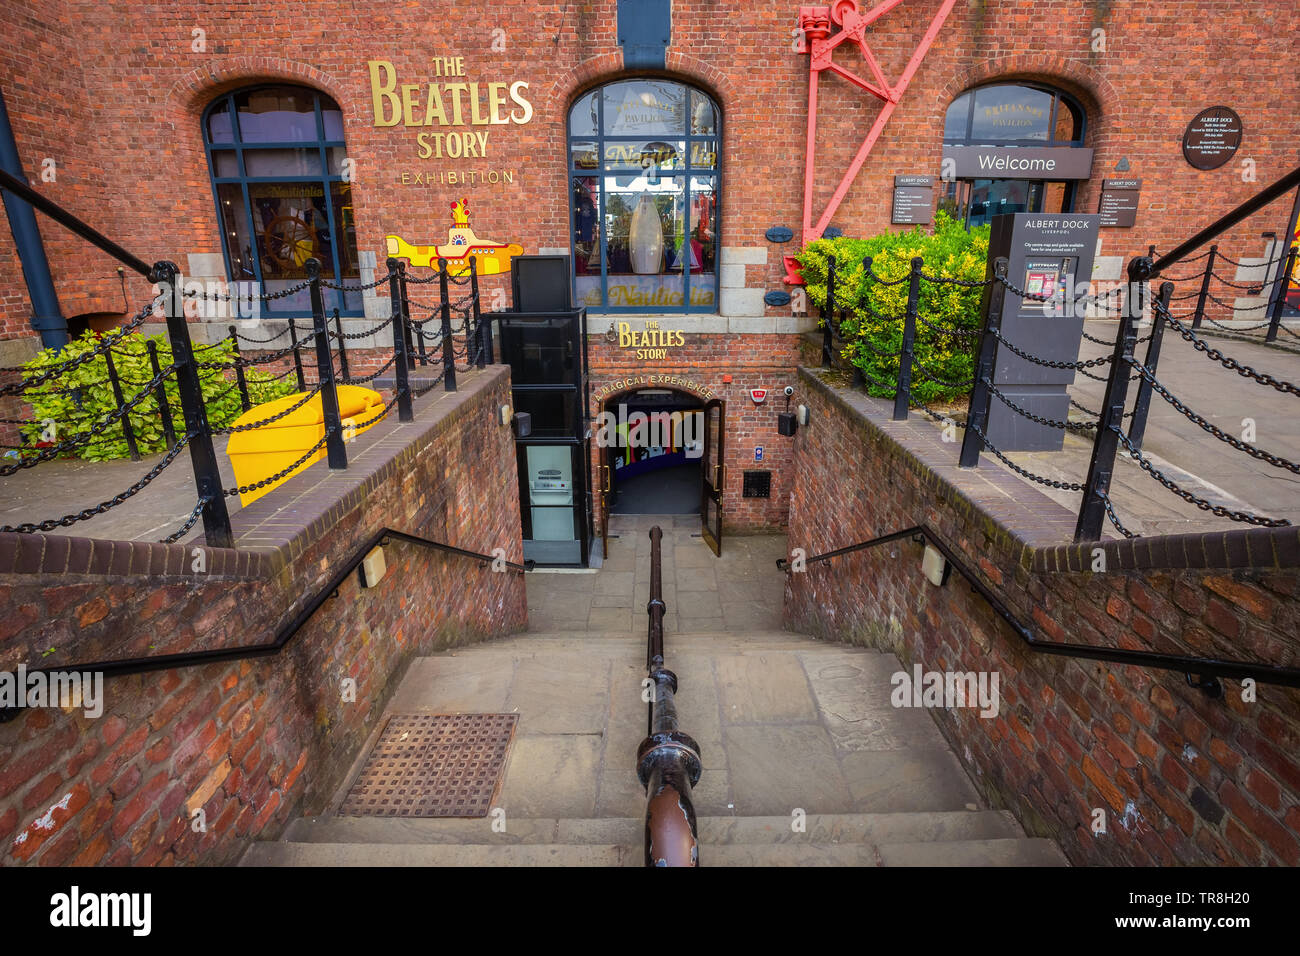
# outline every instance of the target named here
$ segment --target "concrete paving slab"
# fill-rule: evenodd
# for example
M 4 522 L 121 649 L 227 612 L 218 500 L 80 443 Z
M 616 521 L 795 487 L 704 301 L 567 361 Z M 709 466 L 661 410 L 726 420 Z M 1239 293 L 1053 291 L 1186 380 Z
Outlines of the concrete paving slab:
M 497 805 L 505 809 L 507 817 L 585 817 L 593 815 L 597 790 L 601 736 L 597 734 L 516 736 L 511 748 L 511 753 Z
M 721 716 L 726 724 L 810 722 L 818 720 L 818 712 L 813 700 L 806 675 L 799 660 L 790 654 L 774 653 L 746 656 L 729 654 L 716 657 L 715 669 L 721 693 Z
M 809 813 L 843 813 L 854 809 L 854 798 L 835 758 L 829 734 L 819 725 L 753 726 L 724 726 L 724 733 L 735 813 L 746 815 L 772 815 L 787 816 L 797 807 Z
M 577 653 L 552 653 L 543 658 L 519 660 L 515 669 L 515 677 L 507 703 L 509 710 L 521 714 L 516 735 L 575 734 L 600 734 L 604 732 L 609 707 L 610 661 L 603 657 Z
M 843 774 L 852 793 L 852 807 L 855 811 L 872 813 L 959 810 L 969 805 L 982 806 L 982 800 L 954 754 L 944 747 L 912 747 L 905 750 L 859 751 L 842 755 L 840 762 Z

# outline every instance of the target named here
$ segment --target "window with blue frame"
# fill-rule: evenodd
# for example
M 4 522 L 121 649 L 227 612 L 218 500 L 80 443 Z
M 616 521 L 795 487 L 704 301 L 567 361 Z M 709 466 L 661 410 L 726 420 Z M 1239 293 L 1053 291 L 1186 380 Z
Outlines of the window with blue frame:
M 202 125 L 229 278 L 233 281 L 256 282 L 264 294 L 275 294 L 306 280 L 305 262 L 312 257 L 320 261 L 322 277 L 335 283 L 360 278 L 351 185 L 346 175 L 342 111 L 329 96 L 310 88 L 285 85 L 264 85 L 225 93 L 205 110 Z M 263 315 L 310 315 L 309 291 L 305 290 L 263 303 Z M 326 309 L 338 308 L 343 315 L 362 315 L 361 293 L 324 289 Z
M 720 112 L 712 99 L 699 90 L 666 79 L 644 78 L 612 82 L 582 95 L 569 112 L 569 165 L 571 188 L 571 240 L 576 304 L 596 312 L 718 312 Z

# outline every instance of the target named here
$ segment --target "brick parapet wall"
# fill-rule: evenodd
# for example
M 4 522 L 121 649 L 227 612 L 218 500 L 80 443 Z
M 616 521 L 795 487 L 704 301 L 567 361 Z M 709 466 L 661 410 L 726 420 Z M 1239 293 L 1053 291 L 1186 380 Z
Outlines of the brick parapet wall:
M 521 630 L 526 624 L 526 600 L 521 575 L 393 541 L 385 549 L 389 571 L 375 588 L 363 589 L 353 574 L 276 656 L 107 679 L 104 715 L 92 720 L 79 710 L 35 709 L 0 728 L 0 862 L 108 864 L 230 863 L 250 839 L 274 837 L 292 814 L 322 812 L 367 737 L 410 658 L 435 649 Z M 330 475 L 323 462 L 234 516 L 241 551 L 130 543 L 87 542 L 55 536 L 0 536 L 0 666 L 65 667 L 79 662 L 236 647 L 268 642 L 369 538 L 385 526 L 485 554 L 502 547 L 510 560 L 521 560 L 514 442 L 496 415 L 509 400 L 508 373 L 499 368 L 463 378 L 460 392 L 418 403 L 415 424 L 376 426 L 350 444 L 354 468 Z M 191 811 L 204 810 L 208 832 L 196 832 Z M 356 680 L 355 703 L 344 700 L 343 679 Z
M 1186 684 L 1181 674 L 1035 653 L 957 576 L 938 589 L 921 577 L 919 547 L 901 542 L 810 567 L 789 576 L 784 624 L 791 629 L 894 651 L 908 670 L 989 671 L 1000 674 L 1001 709 L 994 719 L 965 708 L 933 710 L 938 725 L 991 803 L 1011 809 L 1030 832 L 1055 838 L 1073 862 L 1081 864 L 1300 864 L 1300 692 L 1260 683 L 1255 703 L 1243 701 L 1241 684 L 1225 681 L 1226 697 L 1214 701 Z M 941 442 L 939 430 L 919 422 L 892 423 L 884 403 L 830 386 L 806 368 L 799 375 L 812 420 L 795 438 L 796 481 L 791 501 L 789 545 L 817 553 L 917 525 L 926 525 L 968 562 L 982 581 L 1038 639 L 1295 666 L 1300 663 L 1300 574 L 1296 560 L 1297 530 L 1283 528 L 1264 537 L 1257 530 L 1106 543 L 1109 573 L 1046 569 L 1072 552 L 1073 515 L 995 465 L 960 471 L 954 445 Z M 1095 809 L 1106 811 L 1107 833 L 1092 832 Z M 1161 544 L 1167 556 L 1181 546 L 1183 558 L 1156 565 Z M 1197 540 L 1203 561 L 1190 564 L 1187 545 Z M 1142 555 L 1143 566 L 1131 567 L 1123 554 Z

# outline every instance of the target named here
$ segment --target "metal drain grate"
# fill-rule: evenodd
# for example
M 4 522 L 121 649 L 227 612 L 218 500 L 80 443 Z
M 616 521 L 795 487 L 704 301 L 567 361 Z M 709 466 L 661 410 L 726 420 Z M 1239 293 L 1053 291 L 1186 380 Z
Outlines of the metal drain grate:
M 500 786 L 508 750 L 517 722 L 516 714 L 471 714 L 463 715 L 396 715 L 390 718 L 340 811 L 340 815 L 418 817 L 485 817 L 489 813 Z

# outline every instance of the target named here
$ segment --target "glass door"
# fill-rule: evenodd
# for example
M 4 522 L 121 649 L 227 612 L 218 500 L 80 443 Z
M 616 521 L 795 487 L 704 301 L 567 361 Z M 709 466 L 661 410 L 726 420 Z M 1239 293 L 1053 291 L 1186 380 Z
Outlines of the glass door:
M 725 402 L 715 399 L 705 404 L 703 415 L 704 426 L 703 433 L 701 518 L 702 536 L 715 555 L 720 556 L 722 536 L 722 498 L 725 479 L 724 444 L 725 424 Z

